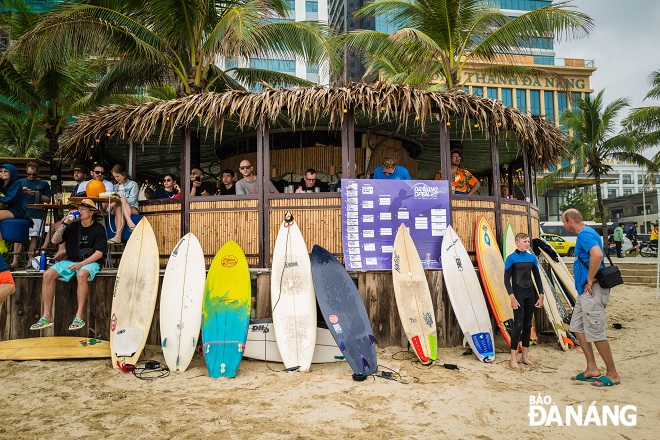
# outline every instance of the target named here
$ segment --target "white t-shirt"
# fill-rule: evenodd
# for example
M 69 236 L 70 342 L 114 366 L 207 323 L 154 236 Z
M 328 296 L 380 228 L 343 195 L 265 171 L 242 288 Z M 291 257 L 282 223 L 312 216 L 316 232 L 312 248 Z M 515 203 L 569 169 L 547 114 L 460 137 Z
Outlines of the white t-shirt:
M 113 185 L 110 181 L 106 180 L 102 180 L 105 187 L 106 192 L 113 192 Z M 78 194 L 86 191 L 86 188 L 87 184 L 92 180 L 87 180 L 89 181 L 83 181 L 79 186 L 77 192 Z

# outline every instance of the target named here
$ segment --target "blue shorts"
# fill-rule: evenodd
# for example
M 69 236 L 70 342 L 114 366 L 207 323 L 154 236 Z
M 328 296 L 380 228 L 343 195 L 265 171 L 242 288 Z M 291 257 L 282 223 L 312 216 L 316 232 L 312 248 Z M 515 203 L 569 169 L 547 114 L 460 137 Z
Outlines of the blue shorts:
M 69 260 L 62 260 L 50 267 L 58 272 L 60 276 L 57 280 L 68 282 L 72 278 L 77 275 L 77 271 L 70 270 L 68 267 L 76 263 Z M 97 273 L 101 270 L 100 266 L 97 262 L 93 262 L 83 266 L 80 270 L 87 270 L 90 275 L 87 281 L 92 281 Z

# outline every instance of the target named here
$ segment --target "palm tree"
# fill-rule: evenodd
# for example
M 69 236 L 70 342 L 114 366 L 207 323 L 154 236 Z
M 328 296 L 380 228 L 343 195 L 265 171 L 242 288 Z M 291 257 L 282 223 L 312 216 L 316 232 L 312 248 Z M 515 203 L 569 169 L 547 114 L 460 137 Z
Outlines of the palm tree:
M 5 113 L 0 115 L 0 155 L 7 157 L 41 157 L 48 149 L 48 141 L 44 135 L 44 131 L 39 125 L 38 118 L 32 115 Z
M 63 55 L 93 53 L 103 57 L 115 57 L 118 61 L 100 81 L 98 90 L 113 91 L 128 84 L 134 87 L 172 85 L 181 96 L 208 91 L 219 91 L 243 88 L 242 84 L 252 87 L 259 83 L 311 85 L 308 81 L 283 73 L 260 68 L 238 67 L 239 63 L 258 56 L 289 59 L 298 57 L 318 67 L 328 60 L 333 68 L 342 64 L 334 49 L 329 28 L 318 22 L 298 22 L 282 20 L 290 11 L 288 0 L 238 0 L 232 1 L 200 0 L 192 1 L 170 0 L 149 1 L 139 0 L 92 0 L 63 4 L 50 16 L 19 40 L 17 46 L 46 66 L 59 62 Z M 225 59 L 229 67 L 224 70 L 218 67 L 218 61 Z
M 554 73 L 542 69 L 516 65 L 516 56 L 528 53 L 530 42 L 543 38 L 579 37 L 588 34 L 593 25 L 591 18 L 584 14 L 573 10 L 569 1 L 557 3 L 510 18 L 500 10 L 495 3 L 481 0 L 376 0 L 357 11 L 356 16 L 386 16 L 399 30 L 391 34 L 369 30 L 361 30 L 349 33 L 344 40 L 348 47 L 362 52 L 369 72 L 379 74 L 383 80 L 401 82 L 414 86 L 426 88 L 433 79 L 443 79 L 447 90 L 461 86 L 462 73 L 467 63 L 476 62 L 488 65 L 481 72 L 502 76 L 525 75 L 544 73 L 558 78 L 561 84 L 565 84 L 565 80 Z
M 640 142 L 647 146 L 652 146 L 660 144 L 660 105 L 635 108 L 631 110 L 630 114 L 622 121 L 625 128 L 639 136 Z M 649 80 L 651 88 L 644 99 L 660 99 L 660 69 L 649 75 Z
M 582 170 L 586 170 L 589 175 L 593 175 L 595 181 L 596 195 L 599 213 L 603 227 L 603 242 L 607 243 L 608 232 L 607 225 L 607 219 L 604 214 L 604 209 L 601 185 L 601 178 L 613 168 L 606 161 L 611 158 L 625 160 L 633 153 L 638 151 L 639 145 L 633 137 L 624 132 L 616 133 L 617 119 L 620 112 L 629 105 L 629 98 L 620 98 L 606 105 L 603 101 L 604 90 L 594 96 L 588 95 L 577 101 L 577 108 L 565 110 L 560 117 L 560 121 L 570 132 L 568 147 L 573 161 L 572 170 L 575 177 Z M 556 170 L 555 174 L 566 173 L 567 167 Z

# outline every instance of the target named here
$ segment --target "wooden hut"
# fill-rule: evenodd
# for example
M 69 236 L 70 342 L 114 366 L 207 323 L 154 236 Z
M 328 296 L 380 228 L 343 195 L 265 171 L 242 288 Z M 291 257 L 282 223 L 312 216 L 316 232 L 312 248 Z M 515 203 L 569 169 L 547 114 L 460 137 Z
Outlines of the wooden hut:
M 242 246 L 255 272 L 255 317 L 269 316 L 268 272 L 276 234 L 285 212 L 290 210 L 297 219 L 310 250 L 317 243 L 339 256 L 343 255 L 341 235 L 341 201 L 339 193 L 298 194 L 269 194 L 270 178 L 302 173 L 310 167 L 329 175 L 350 178 L 372 170 L 384 155 L 394 155 L 414 178 L 433 179 L 438 171 L 442 179 L 449 179 L 451 146 L 460 144 L 466 158 L 465 167 L 482 179 L 484 191 L 478 196 L 452 196 L 452 223 L 469 251 L 474 253 L 474 225 L 479 216 L 486 215 L 501 242 L 502 226 L 511 221 L 517 231 L 527 230 L 533 238 L 539 235 L 538 212 L 533 191 L 533 172 L 556 162 L 566 154 L 564 133 L 542 118 L 531 117 L 496 100 L 466 94 L 462 91 L 430 92 L 404 86 L 358 84 L 342 87 L 271 89 L 258 93 L 239 91 L 193 95 L 169 101 L 154 101 L 139 105 L 108 106 L 92 114 L 83 115 L 65 131 L 60 156 L 64 162 L 99 161 L 126 163 L 131 175 L 143 181 L 157 181 L 166 171 L 188 176 L 192 165 L 201 165 L 211 175 L 229 167 L 236 170 L 241 159 L 249 158 L 262 184 L 259 195 L 188 197 L 190 180 L 181 178 L 182 197 L 177 200 L 142 202 L 141 212 L 149 219 L 157 235 L 163 263 L 182 234 L 193 231 L 201 241 L 208 263 L 221 244 L 232 238 Z M 399 344 L 401 332 L 388 273 L 354 273 L 381 344 Z M 439 345 L 454 345 L 462 336 L 455 322 L 447 298 L 443 295 L 441 271 L 428 271 L 440 324 Z M 499 190 L 501 183 L 518 187 L 518 199 L 502 199 Z

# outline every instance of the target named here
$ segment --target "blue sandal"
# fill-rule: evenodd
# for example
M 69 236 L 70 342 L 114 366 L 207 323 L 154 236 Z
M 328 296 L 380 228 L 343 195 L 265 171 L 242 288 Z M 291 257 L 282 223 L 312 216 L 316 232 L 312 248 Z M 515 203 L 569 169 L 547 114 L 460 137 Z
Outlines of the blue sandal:
M 39 330 L 44 329 L 50 327 L 51 327 L 55 324 L 53 322 L 49 321 L 42 317 L 34 324 L 30 327 L 30 330 Z
M 72 331 L 81 329 L 85 326 L 85 322 L 81 319 L 76 317 L 68 328 L 68 330 Z

